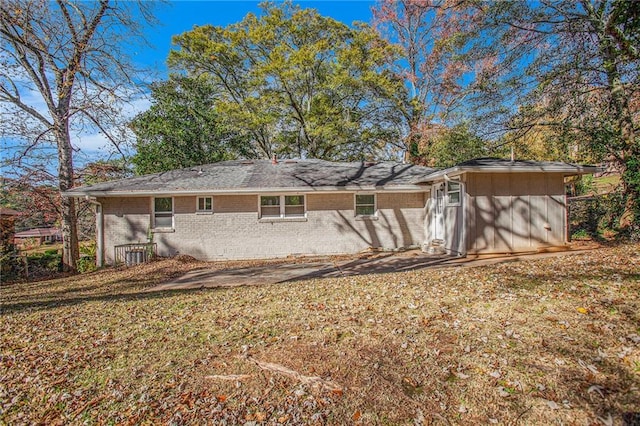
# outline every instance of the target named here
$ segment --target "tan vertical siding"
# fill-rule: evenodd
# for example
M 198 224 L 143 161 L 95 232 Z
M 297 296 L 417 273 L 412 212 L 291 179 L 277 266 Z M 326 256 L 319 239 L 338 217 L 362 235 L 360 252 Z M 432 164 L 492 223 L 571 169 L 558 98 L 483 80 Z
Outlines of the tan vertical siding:
M 547 189 L 549 194 L 547 212 L 548 210 L 548 223 L 550 228 L 547 241 L 553 245 L 560 245 L 565 243 L 567 239 L 566 232 L 566 200 L 564 183 L 563 179 L 554 178 L 554 175 L 547 175 Z
M 475 210 L 475 234 L 470 236 L 470 240 L 473 244 L 470 248 L 477 251 L 484 251 L 494 248 L 494 235 L 495 227 L 493 226 L 494 220 L 494 199 L 492 189 L 492 179 L 490 174 L 471 174 L 468 179 L 473 182 L 474 192 L 470 194 L 473 199 L 473 203 Z
M 531 211 L 530 207 L 531 199 L 531 179 L 510 179 L 512 192 L 511 199 L 511 220 L 513 225 L 512 238 L 512 247 L 532 247 L 531 236 Z
M 467 246 L 470 252 L 506 252 L 531 250 L 550 245 L 562 245 L 566 242 L 565 204 L 563 176 L 557 173 L 475 173 L 468 175 L 468 188 L 471 210 L 468 218 L 470 222 Z

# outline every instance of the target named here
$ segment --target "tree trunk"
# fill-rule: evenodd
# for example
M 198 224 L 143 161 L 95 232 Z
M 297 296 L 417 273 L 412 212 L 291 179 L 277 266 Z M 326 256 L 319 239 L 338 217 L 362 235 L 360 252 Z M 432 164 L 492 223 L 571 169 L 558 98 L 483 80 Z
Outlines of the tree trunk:
M 620 217 L 619 228 L 623 231 L 631 230 L 640 216 L 639 207 L 637 198 L 640 192 L 640 167 L 636 156 L 635 137 L 633 117 L 629 103 L 629 97 L 625 90 L 619 66 L 619 57 L 621 53 L 616 47 L 615 41 L 607 30 L 607 25 L 601 22 L 601 27 L 595 26 L 594 30 L 598 32 L 601 45 L 601 52 L 603 59 L 603 67 L 606 73 L 610 100 L 610 112 L 619 142 L 613 145 L 617 151 L 612 153 L 619 159 L 622 166 L 622 181 L 625 200 L 625 207 Z M 593 9 L 591 9 L 591 16 L 599 19 L 598 15 L 593 15 Z
M 624 209 L 620 218 L 619 227 L 622 231 L 633 231 L 634 225 L 638 225 L 640 221 L 640 160 L 637 155 L 630 155 L 623 164 L 622 171 L 622 176 L 623 190 L 625 197 L 625 202 Z
M 73 197 L 61 197 L 61 231 L 63 239 L 63 268 L 65 272 L 76 272 L 77 268 L 77 261 L 79 254 L 75 200 Z M 73 187 L 73 171 L 72 148 L 68 131 L 68 123 L 64 120 L 63 123 L 57 123 L 56 135 L 58 151 L 58 168 L 59 188 L 61 192 L 65 192 Z

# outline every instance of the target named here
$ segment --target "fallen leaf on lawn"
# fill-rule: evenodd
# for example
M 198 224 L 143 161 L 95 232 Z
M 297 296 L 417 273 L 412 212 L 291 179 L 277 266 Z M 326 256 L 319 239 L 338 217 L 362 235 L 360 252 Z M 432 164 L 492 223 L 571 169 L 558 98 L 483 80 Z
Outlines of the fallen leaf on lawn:
M 551 400 L 546 400 L 546 403 L 549 408 L 553 410 L 556 410 L 560 408 L 558 404 L 555 402 Z
M 587 364 L 582 360 L 579 359 L 578 362 L 579 365 L 584 368 L 590 371 L 591 373 L 595 374 L 599 373 L 598 372 L 597 368 L 593 365 L 591 364 Z
M 604 387 L 603 387 L 599 385 L 593 385 L 589 387 L 587 391 L 589 393 L 597 392 L 603 399 L 604 397 L 604 392 L 603 394 Z
M 500 387 L 498 390 L 499 396 L 500 396 L 504 398 L 511 396 L 509 395 L 511 394 L 507 391 L 506 391 L 504 387 Z
M 587 314 L 588 312 L 589 311 L 585 308 L 583 307 L 579 307 L 575 310 L 578 310 L 576 311 L 582 314 Z
M 355 411 L 352 417 L 353 421 L 358 421 L 361 417 L 361 413 L 358 409 L 358 411 Z
M 605 426 L 613 426 L 614 422 L 612 417 L 610 413 L 607 413 L 607 417 L 605 418 L 598 416 L 597 419 Z

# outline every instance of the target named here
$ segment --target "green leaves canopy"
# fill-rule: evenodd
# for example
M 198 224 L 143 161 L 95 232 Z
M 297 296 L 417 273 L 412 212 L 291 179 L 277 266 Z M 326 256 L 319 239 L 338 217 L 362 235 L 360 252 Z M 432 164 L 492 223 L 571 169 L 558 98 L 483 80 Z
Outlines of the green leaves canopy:
M 215 99 L 213 86 L 205 76 L 192 78 L 173 75 L 168 81 L 152 84 L 153 104 L 150 109 L 136 116 L 130 125 L 137 138 L 136 147 L 138 152 L 132 159 L 136 172 L 141 174 L 158 172 L 235 158 L 239 155 L 250 157 L 256 154 L 245 150 L 247 145 L 242 137 L 222 124 L 214 108 Z
M 202 26 L 173 38 L 178 49 L 171 52 L 169 58 L 170 65 L 192 77 L 208 78 L 216 95 L 213 105 L 224 125 L 247 137 L 250 144 L 248 151 L 262 157 L 280 156 L 309 157 L 333 160 L 346 160 L 381 156 L 384 149 L 399 138 L 398 127 L 399 117 L 393 99 L 407 89 L 383 67 L 390 57 L 396 54 L 395 50 L 364 24 L 351 28 L 330 18 L 322 17 L 314 10 L 300 8 L 287 3 L 278 6 L 268 3 L 263 5 L 263 16 L 248 15 L 240 22 L 226 27 Z

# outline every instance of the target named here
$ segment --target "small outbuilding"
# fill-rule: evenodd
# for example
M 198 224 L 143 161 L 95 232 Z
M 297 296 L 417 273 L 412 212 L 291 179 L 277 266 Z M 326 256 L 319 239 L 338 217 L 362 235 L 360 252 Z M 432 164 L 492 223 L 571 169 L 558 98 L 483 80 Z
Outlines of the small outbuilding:
M 597 172 L 598 168 L 591 166 L 578 166 L 560 162 L 513 161 L 493 158 L 480 158 L 461 163 L 453 167 L 432 173 L 419 182 L 431 186 L 430 201 L 427 205 L 425 236 L 425 242 L 439 242 L 447 252 L 460 255 L 475 254 L 526 252 L 566 245 L 568 241 L 567 205 L 565 190 L 565 177 Z
M 47 228 L 35 228 L 15 233 L 14 238 L 15 245 L 23 247 L 31 243 L 37 246 L 62 241 L 62 236 L 61 232 L 58 228 L 51 227 Z
M 392 162 L 356 162 L 342 163 L 317 160 L 248 160 L 228 161 L 92 185 L 68 190 L 63 196 L 91 198 L 97 206 L 97 234 L 98 264 L 115 262 L 115 246 L 153 241 L 160 255 L 187 254 L 203 260 L 268 258 L 295 255 L 320 255 L 354 253 L 370 249 L 394 250 L 421 247 L 426 250 L 435 247 L 454 255 L 502 252 L 534 251 L 567 243 L 566 199 L 564 192 L 564 177 L 596 172 L 595 167 L 552 162 L 513 161 L 483 157 L 442 170 Z

